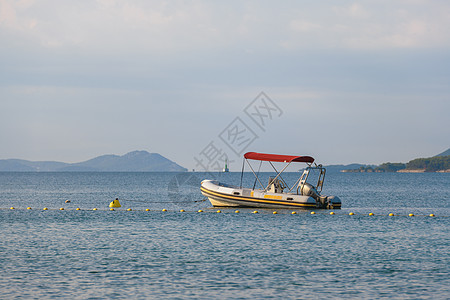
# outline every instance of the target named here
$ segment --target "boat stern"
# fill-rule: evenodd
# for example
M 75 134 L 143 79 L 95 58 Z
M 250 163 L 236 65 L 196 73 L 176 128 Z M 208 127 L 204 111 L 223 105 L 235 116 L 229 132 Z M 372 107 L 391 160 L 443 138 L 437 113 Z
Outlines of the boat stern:
M 341 207 L 341 201 L 339 197 L 335 196 L 326 196 L 325 202 L 323 204 L 323 208 L 332 209 L 340 209 Z

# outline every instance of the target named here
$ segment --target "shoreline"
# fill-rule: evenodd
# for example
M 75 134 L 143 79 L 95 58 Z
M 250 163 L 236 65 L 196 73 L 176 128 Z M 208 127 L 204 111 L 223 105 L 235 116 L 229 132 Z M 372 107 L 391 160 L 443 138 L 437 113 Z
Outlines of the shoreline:
M 382 172 L 374 170 L 375 171 L 362 171 L 358 169 L 354 169 L 356 170 L 342 170 L 339 172 L 344 173 L 450 173 L 450 169 L 434 171 L 427 171 L 424 169 L 405 169 L 399 170 L 395 172 Z
M 424 173 L 427 171 L 424 169 L 401 169 L 403 170 L 398 170 L 397 173 Z
M 403 170 L 398 170 L 397 173 L 450 173 L 450 169 L 443 170 L 431 171 L 427 171 L 424 169 L 401 169 Z

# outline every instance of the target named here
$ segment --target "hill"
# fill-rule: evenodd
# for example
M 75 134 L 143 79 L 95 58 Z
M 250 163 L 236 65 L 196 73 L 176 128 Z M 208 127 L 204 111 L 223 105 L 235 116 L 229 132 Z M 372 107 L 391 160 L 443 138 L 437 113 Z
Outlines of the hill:
M 399 172 L 404 173 L 431 172 L 450 172 L 450 149 L 447 150 L 435 156 L 427 158 L 420 158 L 414 159 L 406 163 L 384 163 L 374 168 L 371 166 L 367 166 L 361 165 L 355 168 L 354 166 L 358 166 L 357 164 L 344 166 L 342 167 L 347 167 L 340 170 L 342 172 Z M 352 168 L 348 168 L 349 166 L 353 166 Z
M 412 160 L 406 164 L 406 170 L 425 170 L 423 171 L 428 172 L 445 171 L 450 170 L 450 155 L 446 156 L 438 156 L 427 158 L 420 158 Z
M 75 163 L 67 163 L 51 161 L 44 161 L 38 162 L 16 159 L 6 159 L 0 160 L 0 171 L 13 172 L 92 172 L 90 171 L 99 172 L 178 172 L 187 171 L 187 169 L 157 153 L 150 153 L 146 151 L 133 151 L 121 156 L 117 155 L 103 155 L 83 162 Z
M 450 156 L 450 148 L 445 151 L 435 156 L 435 157 L 442 156 Z

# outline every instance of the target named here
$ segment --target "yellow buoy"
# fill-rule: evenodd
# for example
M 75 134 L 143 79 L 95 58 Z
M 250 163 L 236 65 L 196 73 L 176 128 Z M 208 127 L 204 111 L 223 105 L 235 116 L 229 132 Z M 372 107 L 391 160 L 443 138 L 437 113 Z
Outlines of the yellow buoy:
M 203 210 L 199 209 L 201 210 L 198 210 L 199 213 L 203 212 Z
M 215 212 L 220 213 L 221 213 L 221 210 L 218 210 Z
M 185 210 L 183 209 L 181 209 L 180 212 L 185 212 Z
M 116 199 L 112 201 L 109 205 L 110 208 L 120 208 L 121 206 L 121 205 L 118 198 L 116 198 Z
M 65 209 L 64 208 L 60 208 L 61 211 Z
M 431 217 L 432 217 L 436 216 L 433 214 L 428 215 Z
M 11 211 L 12 210 L 16 209 L 14 207 L 10 207 Z
M 257 214 L 259 212 L 255 210 L 255 211 L 252 212 L 255 214 Z
M 44 207 L 43 210 L 48 210 L 48 208 Z
M 311 215 L 314 215 L 316 213 L 313 211 L 312 210 Z
M 27 207 L 27 210 L 31 210 L 32 208 L 31 207 Z
M 162 209 L 163 212 L 166 212 L 168 210 L 166 209 Z
M 114 211 L 115 209 L 114 208 L 110 208 L 110 211 Z
M 334 215 L 335 213 L 334 212 L 330 212 L 330 215 Z
M 81 210 L 79 209 L 81 208 L 76 208 L 77 211 Z
M 149 211 L 151 210 L 147 208 L 146 210 L 145 208 L 145 211 Z
M 394 214 L 392 213 L 390 213 L 389 216 L 394 216 Z
M 132 209 L 130 208 L 128 208 L 127 211 L 132 211 Z
M 412 213 L 410 213 L 409 216 L 412 217 L 415 215 Z
M 354 213 L 352 212 L 350 212 L 349 215 L 354 215 Z
M 297 212 L 296 211 L 292 211 L 291 215 L 292 214 L 297 214 Z
M 273 211 L 273 214 L 277 214 L 277 211 Z
M 373 213 L 369 213 L 369 216 L 373 216 L 375 214 Z
M 93 208 L 94 211 L 98 210 L 96 209 L 98 208 Z
M 235 213 L 240 213 L 240 211 L 238 210 L 236 210 Z

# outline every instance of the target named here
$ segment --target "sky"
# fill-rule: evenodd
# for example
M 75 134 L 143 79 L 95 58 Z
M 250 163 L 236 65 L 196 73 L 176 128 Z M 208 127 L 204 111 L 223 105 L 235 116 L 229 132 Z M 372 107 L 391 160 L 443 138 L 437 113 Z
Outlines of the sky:
M 242 154 L 248 151 L 312 156 L 322 164 L 405 162 L 415 158 L 433 156 L 450 148 L 450 2 L 410 0 L 344 1 L 142 1 L 99 0 L 94 1 L 0 0 L 0 159 L 55 160 L 67 162 L 79 162 L 104 154 L 124 154 L 135 149 L 156 152 L 190 169 L 212 168 L 212 164 L 227 157 L 232 171 L 240 169 Z

